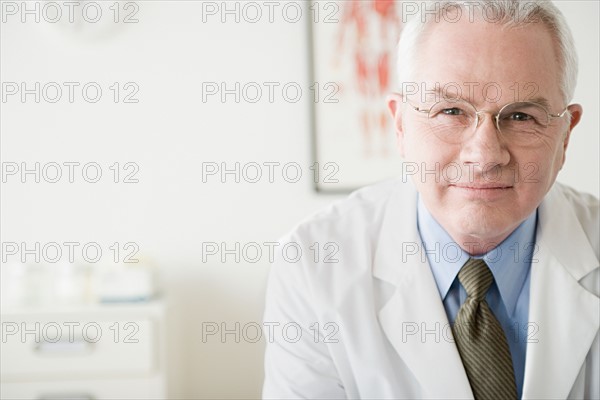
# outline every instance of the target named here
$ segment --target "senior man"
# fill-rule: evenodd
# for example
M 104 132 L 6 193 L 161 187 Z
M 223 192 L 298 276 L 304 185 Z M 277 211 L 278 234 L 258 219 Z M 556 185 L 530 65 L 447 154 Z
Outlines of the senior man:
M 390 96 L 388 102 L 395 124 L 399 152 L 411 169 L 410 179 L 404 177 L 360 190 L 302 223 L 282 240 L 297 243 L 304 249 L 333 245 L 331 257 L 314 253 L 298 262 L 280 259 L 274 263 L 268 285 L 265 323 L 294 325 L 302 330 L 292 337 L 281 334 L 270 337 L 266 352 L 264 398 L 409 398 L 544 399 L 600 397 L 599 200 L 554 182 L 564 163 L 571 134 L 583 114 L 581 105 L 571 104 L 578 67 L 571 34 L 559 10 L 549 1 L 512 1 L 436 2 L 437 15 L 419 14 L 405 25 L 399 45 L 399 70 L 402 92 Z

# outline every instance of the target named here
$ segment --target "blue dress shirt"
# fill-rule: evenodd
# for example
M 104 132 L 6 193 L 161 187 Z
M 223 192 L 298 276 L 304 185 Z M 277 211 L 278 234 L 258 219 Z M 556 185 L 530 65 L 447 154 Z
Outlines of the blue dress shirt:
M 535 235 L 537 220 L 537 211 L 535 211 L 525 220 L 499 245 L 482 256 L 477 256 L 472 258 L 483 258 L 494 276 L 494 281 L 486 296 L 487 303 L 504 330 L 511 353 L 517 389 L 518 399 L 522 396 L 525 363 L 529 324 L 528 319 L 530 277 L 530 264 L 534 261 Z M 417 213 L 418 228 L 425 251 L 450 323 L 453 324 L 461 305 L 467 297 L 465 290 L 458 280 L 458 272 L 471 256 L 460 248 L 433 217 L 419 198 Z M 536 328 L 532 326 L 532 332 Z

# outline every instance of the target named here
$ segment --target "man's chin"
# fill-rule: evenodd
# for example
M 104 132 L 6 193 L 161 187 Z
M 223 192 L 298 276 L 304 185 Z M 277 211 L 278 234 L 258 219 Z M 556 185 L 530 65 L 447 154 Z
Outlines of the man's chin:
M 444 227 L 455 241 L 464 248 L 463 244 L 474 241 L 487 244 L 493 248 L 503 240 L 520 222 L 509 210 L 491 206 L 488 204 L 473 204 L 472 206 L 463 208 L 458 212 L 453 214 L 448 227 Z

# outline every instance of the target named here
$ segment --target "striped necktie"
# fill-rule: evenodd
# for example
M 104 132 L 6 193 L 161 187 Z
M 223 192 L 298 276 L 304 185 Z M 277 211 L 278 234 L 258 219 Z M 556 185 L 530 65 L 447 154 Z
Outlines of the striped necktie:
M 485 299 L 486 294 L 494 279 L 490 270 L 483 260 L 470 258 L 460 271 L 458 275 L 459 280 L 467 292 L 467 298 L 459 310 L 452 331 L 475 398 L 476 400 L 493 399 L 517 399 L 517 394 L 511 356 L 506 337 L 500 324 L 491 311 Z

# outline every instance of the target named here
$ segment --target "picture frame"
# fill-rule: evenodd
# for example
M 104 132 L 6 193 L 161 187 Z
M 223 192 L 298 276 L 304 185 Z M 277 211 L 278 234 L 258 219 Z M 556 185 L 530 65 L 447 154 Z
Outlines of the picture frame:
M 315 175 L 314 188 L 318 193 L 348 193 L 359 188 L 400 174 L 402 162 L 396 148 L 396 140 L 392 117 L 387 108 L 386 98 L 389 93 L 396 91 L 395 67 L 396 47 L 401 30 L 400 3 L 392 0 L 358 0 L 326 1 L 310 0 L 308 7 L 308 30 L 310 74 L 311 89 L 313 93 L 311 116 L 313 168 L 320 173 Z

